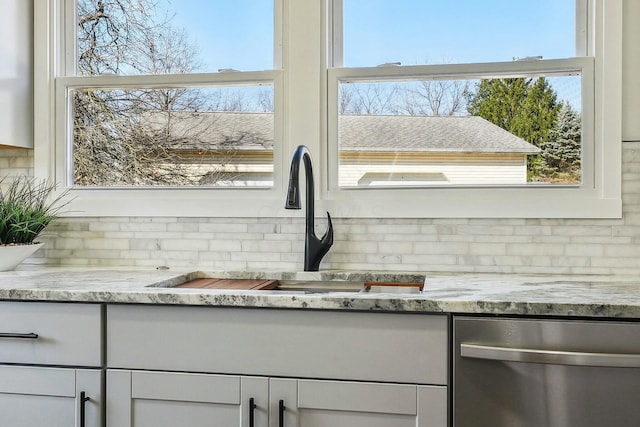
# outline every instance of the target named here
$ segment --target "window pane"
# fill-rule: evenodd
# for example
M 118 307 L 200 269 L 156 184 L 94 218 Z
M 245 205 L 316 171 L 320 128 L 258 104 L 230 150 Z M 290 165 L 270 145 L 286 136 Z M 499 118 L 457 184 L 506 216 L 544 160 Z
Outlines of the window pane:
M 557 58 L 575 57 L 575 6 L 576 0 L 490 0 L 486 1 L 470 0 L 343 0 L 344 66 L 349 67 L 375 66 L 386 63 L 400 62 L 404 65 L 508 61 L 530 57 Z
M 73 182 L 75 186 L 106 187 L 172 186 L 269 187 L 273 185 L 273 88 L 269 85 L 188 88 L 123 89 L 85 89 L 72 92 L 74 114 L 73 141 Z
M 544 77 L 488 78 L 477 80 L 440 80 L 373 82 L 339 82 L 339 183 L 340 187 L 464 185 L 581 184 L 581 162 L 582 125 L 581 112 L 581 75 L 555 75 Z
M 244 71 L 272 69 L 274 60 L 274 0 L 77 0 L 77 66 L 79 75 L 119 74 L 123 75 L 189 73 L 194 72 L 216 72 L 221 69 L 235 69 Z

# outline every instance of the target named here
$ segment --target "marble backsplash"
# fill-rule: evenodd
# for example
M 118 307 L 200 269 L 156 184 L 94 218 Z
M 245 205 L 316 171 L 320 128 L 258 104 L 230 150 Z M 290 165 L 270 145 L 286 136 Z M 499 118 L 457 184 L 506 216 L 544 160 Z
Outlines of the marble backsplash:
M 624 142 L 623 147 L 623 218 L 599 220 L 559 219 L 334 219 L 335 243 L 321 265 L 321 269 L 457 272 L 625 275 L 640 275 L 640 142 Z M 30 262 L 52 265 L 97 266 L 157 266 L 210 268 L 231 270 L 264 269 L 301 270 L 303 246 L 303 220 L 299 218 L 216 218 L 145 217 L 125 218 L 96 217 L 92 218 L 66 218 L 49 228 L 42 240 L 48 244 Z M 0 150 L 0 174 L 33 173 L 33 156 L 31 150 Z

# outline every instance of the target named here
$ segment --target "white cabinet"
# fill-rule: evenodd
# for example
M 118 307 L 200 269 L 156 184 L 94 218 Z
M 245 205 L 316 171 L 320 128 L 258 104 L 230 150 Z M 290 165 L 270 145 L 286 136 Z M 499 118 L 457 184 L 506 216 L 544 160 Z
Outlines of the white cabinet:
M 207 427 L 213 425 L 251 427 L 267 426 L 312 427 L 446 427 L 447 387 L 397 384 L 274 378 L 185 373 L 120 370 L 107 370 L 107 426 L 130 427 L 166 427 L 182 425 L 193 427 Z
M 623 5 L 624 10 L 623 35 L 623 51 L 622 72 L 623 78 L 622 109 L 622 135 L 623 141 L 640 141 L 640 102 L 640 55 L 637 48 L 640 44 L 640 31 L 638 31 L 638 25 L 640 25 L 640 3 L 636 0 L 624 0 Z
M 97 369 L 84 369 L 14 366 L 0 365 L 0 426 L 21 427 L 45 426 L 50 427 L 94 427 L 101 426 L 101 372 Z
M 0 17 L 0 50 L 2 57 L 0 64 L 0 146 L 11 146 L 29 148 L 33 147 L 33 28 L 33 0 L 3 0 L 2 5 L 2 13 Z
M 207 427 L 214 425 L 225 426 L 267 426 L 268 380 L 264 378 L 186 373 L 157 372 L 122 370 L 107 370 L 107 425 L 121 427 L 155 427 L 174 426 Z
M 440 315 L 384 313 L 320 310 L 284 310 L 241 308 L 138 305 L 107 305 L 107 361 L 109 368 L 216 373 L 229 373 L 258 376 L 282 376 L 287 377 L 446 385 L 448 357 L 447 316 Z
M 429 315 L 335 311 L 246 309 L 239 308 L 108 305 L 107 310 L 107 427 L 140 427 L 232 425 L 246 427 L 375 427 L 380 426 L 447 427 L 447 409 L 447 316 Z
M 102 372 L 100 368 L 102 361 L 101 306 L 85 304 L 22 302 L 0 302 L 0 426 L 97 427 L 102 426 Z
M 94 304 L 53 303 L 27 302 L 0 302 L 0 363 L 36 364 L 41 365 L 100 366 L 102 359 L 102 343 L 101 306 Z
M 447 387 L 435 386 L 423 386 L 403 384 L 369 383 L 354 382 L 284 379 L 270 379 L 269 413 L 270 417 L 269 426 L 308 427 L 447 427 Z

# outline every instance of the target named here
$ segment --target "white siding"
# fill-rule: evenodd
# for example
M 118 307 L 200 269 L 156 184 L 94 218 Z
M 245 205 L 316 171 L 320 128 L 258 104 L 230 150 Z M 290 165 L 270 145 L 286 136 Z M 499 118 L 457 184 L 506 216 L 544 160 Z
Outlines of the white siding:
M 340 171 L 340 185 L 344 187 L 353 187 L 379 184 L 386 179 L 399 184 L 444 185 L 513 184 L 523 184 L 527 182 L 526 159 L 524 155 L 494 154 L 448 155 L 444 154 L 440 155 L 429 155 L 415 156 L 410 159 L 399 159 L 393 158 L 373 160 L 374 159 L 341 160 Z

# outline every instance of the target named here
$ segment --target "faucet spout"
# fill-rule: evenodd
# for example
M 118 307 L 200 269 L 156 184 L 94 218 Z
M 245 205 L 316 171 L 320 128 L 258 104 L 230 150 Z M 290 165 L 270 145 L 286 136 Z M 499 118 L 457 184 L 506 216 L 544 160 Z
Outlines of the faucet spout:
M 300 199 L 299 178 L 300 163 L 304 163 L 305 171 L 305 183 L 306 197 L 305 216 L 306 220 L 305 237 L 305 246 L 304 271 L 318 271 L 321 260 L 329 250 L 333 243 L 333 228 L 330 215 L 327 211 L 328 227 L 323 236 L 319 238 L 315 235 L 314 212 L 314 182 L 311 156 L 308 147 L 300 144 L 294 151 L 291 161 L 288 189 L 285 204 L 285 209 L 301 209 Z

